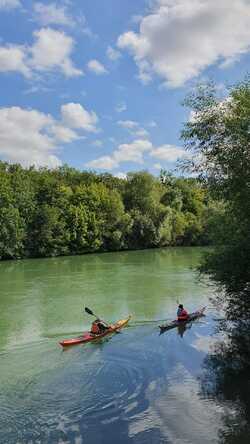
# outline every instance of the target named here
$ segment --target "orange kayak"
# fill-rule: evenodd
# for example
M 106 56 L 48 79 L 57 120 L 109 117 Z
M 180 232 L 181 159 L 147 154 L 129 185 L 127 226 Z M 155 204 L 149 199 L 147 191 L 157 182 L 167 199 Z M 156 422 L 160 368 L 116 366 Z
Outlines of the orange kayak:
M 131 318 L 131 316 L 128 317 L 128 318 L 120 320 L 113 324 L 106 330 L 102 333 L 98 335 L 95 335 L 89 332 L 85 332 L 81 335 L 75 338 L 70 339 L 66 339 L 59 342 L 59 344 L 63 347 L 89 342 L 102 338 L 109 334 L 111 334 L 117 331 L 126 326 Z

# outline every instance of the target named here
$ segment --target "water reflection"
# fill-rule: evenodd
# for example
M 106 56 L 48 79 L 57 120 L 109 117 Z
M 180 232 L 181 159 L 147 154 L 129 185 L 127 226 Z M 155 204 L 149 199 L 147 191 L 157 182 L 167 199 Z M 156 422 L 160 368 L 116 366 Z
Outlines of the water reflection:
M 184 333 L 188 330 L 192 328 L 192 323 L 187 324 L 185 323 L 178 323 L 180 324 L 175 327 L 178 334 L 181 338 L 183 337 Z M 161 329 L 159 335 L 161 335 L 169 333 L 170 330 L 166 329 L 167 330 Z
M 130 329 L 104 343 L 75 348 L 65 354 L 55 354 L 51 347 L 34 345 L 30 351 L 19 350 L 18 362 L 23 352 L 26 356 L 26 368 L 20 368 L 19 380 L 1 392 L 0 402 L 3 407 L 0 423 L 0 435 L 3 442 L 29 442 L 33 444 L 37 441 L 49 443 L 74 442 L 100 443 L 105 444 L 116 441 L 123 444 L 132 443 L 140 444 L 157 442 L 167 444 L 183 442 L 195 444 L 211 444 L 217 441 L 218 431 L 222 425 L 223 409 L 211 399 L 200 396 L 198 375 L 205 355 L 192 346 L 197 334 L 195 327 L 187 331 L 185 340 L 181 340 L 175 329 L 160 337 L 154 329 L 148 326 Z M 36 365 L 32 372 L 28 370 L 33 360 L 37 361 L 40 357 L 40 368 Z M 46 362 L 42 363 L 41 358 L 46 356 Z
M 182 338 L 184 334 L 187 330 L 187 329 L 191 329 L 192 328 L 192 324 L 189 324 L 185 325 L 179 325 L 178 328 L 178 333 L 181 338 Z
M 249 444 L 250 440 L 250 328 L 249 320 L 226 326 L 224 322 L 220 327 L 224 334 L 227 330 L 227 341 L 219 341 L 214 348 L 213 353 L 207 356 L 204 363 L 205 372 L 201 380 L 203 395 L 207 398 L 212 398 L 217 400 L 225 406 L 225 413 L 223 416 L 223 426 L 220 430 L 220 444 Z
M 218 434 L 223 428 L 224 409 L 215 396 L 201 393 L 200 384 L 203 363 L 208 351 L 202 349 L 202 338 L 206 338 L 212 333 L 213 325 L 209 316 L 201 323 L 194 323 L 183 330 L 174 329 L 159 337 L 158 323 L 139 323 L 143 320 L 174 318 L 176 313 L 176 298 L 182 300 L 189 310 L 193 311 L 207 300 L 212 290 L 197 283 L 190 265 L 197 265 L 200 252 L 195 249 L 174 249 L 84 256 L 80 257 L 49 259 L 0 264 L 0 274 L 2 286 L 0 352 L 1 356 L 0 403 L 0 442 L 13 444 L 60 443 L 89 444 L 93 443 L 146 444 L 154 443 L 175 444 L 213 444 L 219 442 Z M 108 320 L 115 320 L 129 313 L 133 313 L 132 326 L 100 343 L 74 347 L 64 353 L 58 345 L 58 340 L 88 327 L 92 319 L 81 313 L 85 304 Z

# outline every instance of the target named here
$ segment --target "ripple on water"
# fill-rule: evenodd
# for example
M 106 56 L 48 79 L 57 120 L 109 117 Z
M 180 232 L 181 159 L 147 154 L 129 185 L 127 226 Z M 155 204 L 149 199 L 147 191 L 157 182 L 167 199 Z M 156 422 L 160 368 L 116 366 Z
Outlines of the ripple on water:
M 9 442 L 36 442 L 35 440 L 48 443 L 70 442 L 105 443 L 112 437 L 117 436 L 122 432 L 119 443 L 125 443 L 130 439 L 134 442 L 157 442 L 204 444 L 214 442 L 208 438 L 207 428 L 213 419 L 217 425 L 211 432 L 216 436 L 218 424 L 218 412 L 212 402 L 202 400 L 199 395 L 199 386 L 195 377 L 181 365 L 177 365 L 183 352 L 198 353 L 193 347 L 188 348 L 188 342 L 184 341 L 173 332 L 159 337 L 156 328 L 147 326 L 128 329 L 125 334 L 113 336 L 111 340 L 101 344 L 76 347 L 63 354 L 60 349 L 51 353 L 40 345 L 41 371 L 37 370 L 20 379 L 16 385 L 0 394 L 0 404 L 3 408 L 1 419 L 5 427 L 0 434 Z M 203 442 L 193 439 L 193 433 L 202 435 Z M 186 418 L 180 428 L 179 420 L 180 416 Z M 31 362 L 28 354 L 26 362 Z M 47 365 L 42 362 L 48 359 Z
M 20 374 L 16 383 L 8 384 L 2 392 L 0 400 L 1 410 L 1 422 L 3 426 L 1 430 L 1 436 L 7 437 L 7 442 L 15 442 L 14 439 L 36 439 L 40 438 L 45 440 L 62 439 L 69 435 L 85 434 L 86 430 L 98 423 L 104 426 L 121 421 L 128 421 L 131 416 L 145 407 L 142 401 L 148 380 L 152 371 L 149 361 L 153 361 L 151 352 L 147 354 L 134 345 L 128 352 L 125 346 L 128 338 L 118 335 L 103 345 L 91 347 L 78 347 L 70 353 L 58 354 L 57 362 L 41 344 L 36 344 L 41 353 L 41 368 L 28 370 L 32 365 L 32 357 L 35 352 L 34 348 L 30 348 L 28 353 L 25 347 L 21 350 L 26 356 L 27 368 L 23 367 L 23 375 Z M 43 363 L 48 359 L 47 366 Z M 120 346 L 123 341 L 124 349 Z

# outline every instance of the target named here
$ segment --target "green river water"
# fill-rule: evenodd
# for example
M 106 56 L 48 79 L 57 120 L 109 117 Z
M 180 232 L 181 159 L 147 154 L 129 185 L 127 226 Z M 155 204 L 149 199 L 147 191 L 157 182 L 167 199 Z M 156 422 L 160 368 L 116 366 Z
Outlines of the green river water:
M 179 248 L 89 255 L 74 257 L 3 262 L 0 265 L 1 294 L 0 303 L 0 443 L 16 444 L 49 443 L 99 444 L 114 443 L 146 443 L 197 444 L 220 443 L 225 426 L 225 418 L 235 417 L 235 407 L 205 393 L 201 386 L 206 373 L 206 360 L 215 337 L 215 312 L 208 309 L 206 318 L 194 323 L 181 335 L 177 329 L 171 330 L 160 336 L 157 320 L 175 318 L 177 300 L 181 301 L 190 312 L 208 304 L 208 298 L 214 291 L 212 286 L 199 282 L 193 268 L 200 260 L 201 248 Z M 111 336 L 99 343 L 79 345 L 63 351 L 58 342 L 62 339 L 76 336 L 89 328 L 92 318 L 82 311 L 84 306 L 88 306 L 106 320 L 112 321 L 132 315 L 130 326 L 119 334 Z

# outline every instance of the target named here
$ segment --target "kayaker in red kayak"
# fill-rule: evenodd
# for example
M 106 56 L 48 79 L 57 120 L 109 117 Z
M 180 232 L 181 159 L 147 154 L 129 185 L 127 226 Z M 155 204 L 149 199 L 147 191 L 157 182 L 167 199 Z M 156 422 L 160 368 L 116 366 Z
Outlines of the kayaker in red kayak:
M 102 334 L 104 332 L 108 329 L 109 329 L 109 325 L 105 323 L 99 319 L 97 319 L 92 323 L 91 330 L 91 334 L 96 335 Z
M 188 313 L 184 308 L 182 304 L 179 304 L 177 312 L 177 317 L 178 321 L 187 321 L 189 317 Z

